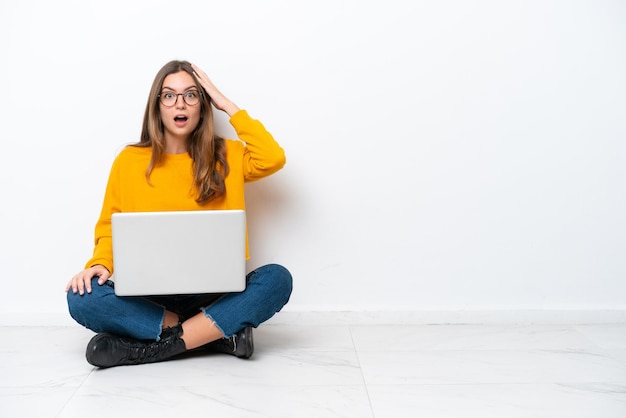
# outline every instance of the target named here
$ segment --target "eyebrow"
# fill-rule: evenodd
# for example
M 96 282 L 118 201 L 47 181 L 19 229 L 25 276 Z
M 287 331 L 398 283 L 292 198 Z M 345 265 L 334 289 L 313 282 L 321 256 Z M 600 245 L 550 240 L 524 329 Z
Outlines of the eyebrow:
M 198 90 L 197 86 L 193 85 L 184 89 L 183 91 L 188 91 L 193 89 L 194 90 Z M 170 87 L 166 86 L 162 86 L 162 89 L 160 90 L 166 90 L 176 91 L 176 90 Z

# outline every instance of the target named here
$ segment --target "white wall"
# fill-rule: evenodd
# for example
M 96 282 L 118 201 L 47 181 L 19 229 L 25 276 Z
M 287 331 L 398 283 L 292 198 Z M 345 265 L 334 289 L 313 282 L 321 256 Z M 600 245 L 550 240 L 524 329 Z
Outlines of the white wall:
M 0 309 L 0 323 L 41 323 L 67 320 L 63 286 L 91 255 L 93 231 L 110 165 L 120 146 L 137 140 L 149 88 L 158 68 L 171 59 L 188 59 L 204 68 L 221 90 L 265 124 L 287 151 L 288 163 L 283 171 L 247 188 L 253 256 L 251 265 L 278 261 L 293 270 L 296 288 L 286 311 L 423 311 L 626 310 L 626 194 L 624 188 L 626 177 L 626 3 L 617 0 L 559 1 L 309 1 L 168 2 L 156 1 L 0 0 L 0 134 L 3 156 L 0 166 L 0 252 L 4 297 Z M 224 118 L 219 119 L 223 134 L 231 132 Z

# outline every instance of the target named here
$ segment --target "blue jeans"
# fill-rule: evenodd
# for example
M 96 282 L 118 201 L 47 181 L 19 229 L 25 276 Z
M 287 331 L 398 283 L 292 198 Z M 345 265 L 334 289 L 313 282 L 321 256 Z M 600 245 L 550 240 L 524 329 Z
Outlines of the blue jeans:
M 98 285 L 97 278 L 92 278 L 92 292 L 81 295 L 70 291 L 66 293 L 70 315 L 80 324 L 98 333 L 105 332 L 142 340 L 158 340 L 162 330 L 162 326 L 166 309 L 180 315 L 182 321 L 200 312 L 212 320 L 225 337 L 229 337 L 248 326 L 256 327 L 270 318 L 288 302 L 292 289 L 292 277 L 288 270 L 279 265 L 271 264 L 256 269 L 247 275 L 247 287 L 243 292 L 220 294 L 182 295 L 135 297 L 120 297 L 114 293 L 114 283 L 110 281 L 102 285 Z

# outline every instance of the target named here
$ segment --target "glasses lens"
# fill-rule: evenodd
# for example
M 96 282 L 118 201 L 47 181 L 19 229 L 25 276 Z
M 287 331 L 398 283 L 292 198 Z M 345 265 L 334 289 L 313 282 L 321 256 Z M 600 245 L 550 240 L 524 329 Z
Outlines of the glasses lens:
M 189 90 L 183 94 L 184 101 L 189 105 L 191 106 L 195 105 L 199 103 L 200 99 L 198 91 L 194 90 Z
M 169 106 L 173 106 L 176 102 L 177 98 L 176 94 L 172 92 L 162 92 L 160 95 L 160 99 L 162 104 L 169 107 Z

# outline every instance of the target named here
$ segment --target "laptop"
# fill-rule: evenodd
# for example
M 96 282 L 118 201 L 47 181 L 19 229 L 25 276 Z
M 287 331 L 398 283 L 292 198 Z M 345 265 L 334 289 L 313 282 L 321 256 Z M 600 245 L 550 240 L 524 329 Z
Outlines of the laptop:
M 115 293 L 120 296 L 139 296 L 239 292 L 245 290 L 246 228 L 245 212 L 241 210 L 206 210 L 200 211 L 137 212 L 114 213 L 112 217 L 112 244 L 113 248 Z

